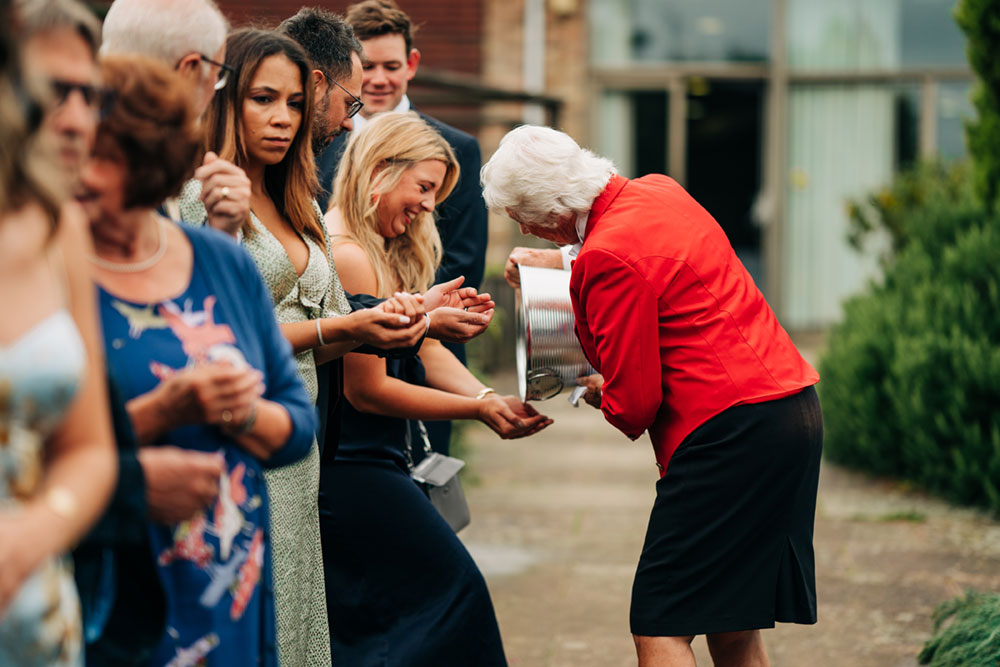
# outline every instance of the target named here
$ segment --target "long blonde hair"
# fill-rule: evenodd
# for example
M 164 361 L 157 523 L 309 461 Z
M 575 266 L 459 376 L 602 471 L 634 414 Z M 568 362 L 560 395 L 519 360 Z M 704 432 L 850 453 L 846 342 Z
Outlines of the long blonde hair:
M 374 268 L 377 280 L 377 297 L 388 297 L 395 291 L 422 292 L 432 285 L 435 271 L 441 259 L 441 243 L 432 212 L 421 212 L 408 227 L 406 233 L 391 239 L 385 239 L 379 234 L 378 198 L 397 187 L 404 173 L 416 164 L 426 160 L 441 160 L 446 166 L 446 175 L 434 198 L 437 206 L 452 192 L 459 176 L 459 167 L 451 147 L 442 136 L 414 112 L 380 114 L 370 120 L 361 131 L 352 134 L 340 163 L 333 189 L 332 206 L 339 209 L 350 239 L 359 244 Z

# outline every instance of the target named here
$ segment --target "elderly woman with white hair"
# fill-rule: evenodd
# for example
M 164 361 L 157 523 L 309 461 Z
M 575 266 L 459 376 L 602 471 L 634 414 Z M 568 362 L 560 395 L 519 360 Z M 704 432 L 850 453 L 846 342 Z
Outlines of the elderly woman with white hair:
M 819 375 L 799 354 L 714 219 L 673 180 L 658 174 L 630 180 L 617 175 L 612 162 L 581 148 L 568 136 L 551 128 L 523 126 L 508 133 L 481 173 L 487 205 L 512 217 L 524 232 L 560 244 L 575 244 L 570 288 L 577 333 L 585 353 L 599 374 L 585 379 L 588 402 L 602 410 L 606 419 L 633 440 L 648 430 L 661 477 L 633 587 L 630 617 L 640 667 L 695 664 L 690 642 L 696 634 L 705 634 L 716 665 L 768 665 L 760 630 L 778 622 L 815 623 L 816 603 L 812 537 L 822 440 L 822 416 L 814 388 Z M 562 265 L 558 250 L 512 258 L 525 264 Z

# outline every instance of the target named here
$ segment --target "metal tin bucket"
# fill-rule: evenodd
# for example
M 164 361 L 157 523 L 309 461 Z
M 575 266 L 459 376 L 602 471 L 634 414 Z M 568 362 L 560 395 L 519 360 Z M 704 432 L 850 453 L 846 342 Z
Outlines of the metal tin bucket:
M 577 377 L 593 374 L 594 370 L 587 361 L 574 331 L 574 317 L 569 292 L 570 271 L 526 266 L 519 266 L 521 285 L 516 306 L 516 359 L 520 400 L 544 400 L 556 396 L 566 387 L 577 387 Z

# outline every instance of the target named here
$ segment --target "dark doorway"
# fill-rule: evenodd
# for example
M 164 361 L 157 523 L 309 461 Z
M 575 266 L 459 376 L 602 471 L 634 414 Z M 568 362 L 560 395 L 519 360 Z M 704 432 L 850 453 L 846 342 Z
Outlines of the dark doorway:
M 652 173 L 667 174 L 667 136 L 668 114 L 668 94 L 662 89 L 652 91 L 636 91 L 631 94 L 632 99 L 634 162 L 632 172 L 636 178 Z
M 755 219 L 755 210 L 766 205 L 757 201 L 761 187 L 763 110 L 764 86 L 762 82 L 720 82 L 692 78 L 689 85 L 687 135 L 687 190 L 721 225 L 738 255 L 760 288 L 765 284 L 760 225 Z

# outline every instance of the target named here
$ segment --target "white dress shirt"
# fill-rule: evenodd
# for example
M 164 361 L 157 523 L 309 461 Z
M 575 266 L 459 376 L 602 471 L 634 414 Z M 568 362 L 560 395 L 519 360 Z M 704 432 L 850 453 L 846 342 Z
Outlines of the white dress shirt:
M 392 110 L 388 113 L 406 112 L 410 110 L 411 106 L 408 96 L 404 94 L 399 104 Z M 357 132 L 361 130 L 369 120 L 359 113 L 353 117 L 353 131 Z

